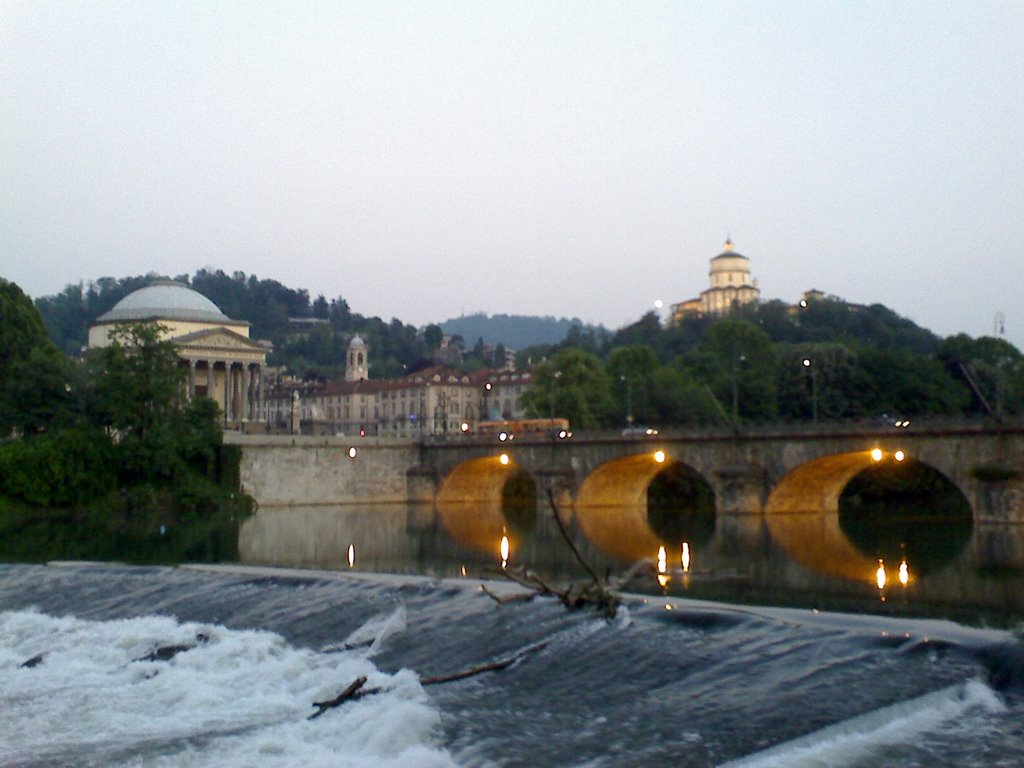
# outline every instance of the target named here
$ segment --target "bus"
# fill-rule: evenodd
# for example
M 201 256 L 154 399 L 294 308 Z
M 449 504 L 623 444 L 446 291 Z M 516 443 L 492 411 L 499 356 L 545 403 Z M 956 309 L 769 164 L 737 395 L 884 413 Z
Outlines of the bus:
M 477 433 L 482 436 L 496 436 L 501 440 L 507 440 L 517 436 L 556 436 L 561 439 L 569 438 L 571 434 L 568 418 L 536 418 L 534 419 L 519 419 L 484 421 L 479 422 L 477 426 Z

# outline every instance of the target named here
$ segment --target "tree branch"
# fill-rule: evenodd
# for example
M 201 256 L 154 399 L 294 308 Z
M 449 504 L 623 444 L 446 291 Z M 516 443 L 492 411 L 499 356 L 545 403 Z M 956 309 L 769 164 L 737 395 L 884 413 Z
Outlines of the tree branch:
M 328 710 L 336 707 L 360 693 L 360 690 L 367 680 L 367 676 L 361 676 L 356 679 L 334 699 L 323 702 L 314 702 L 312 706 L 319 707 L 318 711 L 311 715 L 306 719 L 310 720 L 315 719 Z M 375 690 L 363 692 L 359 695 L 365 694 L 374 693 L 381 689 L 373 689 Z

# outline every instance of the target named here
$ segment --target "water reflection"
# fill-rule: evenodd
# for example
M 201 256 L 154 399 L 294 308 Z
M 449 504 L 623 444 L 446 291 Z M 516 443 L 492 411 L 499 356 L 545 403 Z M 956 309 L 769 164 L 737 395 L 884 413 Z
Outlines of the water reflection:
M 838 515 L 841 531 L 854 547 L 867 556 L 894 562 L 911 558 L 918 573 L 930 573 L 944 568 L 954 561 L 972 537 L 973 517 L 969 502 L 952 482 L 931 467 L 907 458 L 902 464 L 882 463 L 863 470 L 848 483 L 838 501 Z
M 688 539 L 663 540 L 653 531 L 643 504 L 578 510 L 569 529 L 583 555 L 599 574 L 621 574 L 638 559 L 652 563 L 654 574 L 629 589 L 740 602 L 828 608 L 897 611 L 971 620 L 982 608 L 999 615 L 1024 612 L 1024 571 L 1014 567 L 1016 553 L 1024 552 L 1024 526 L 984 527 L 985 537 L 962 543 L 945 568 L 919 569 L 911 553 L 916 545 L 909 539 L 906 550 L 893 556 L 869 557 L 846 538 L 835 515 L 719 515 L 698 546 Z M 548 514 L 533 507 L 532 525 L 514 527 L 501 502 L 430 506 L 378 505 L 371 507 L 264 507 L 243 526 L 238 548 L 245 563 L 468 577 L 494 576 L 501 561 L 518 563 L 554 579 L 585 577 Z

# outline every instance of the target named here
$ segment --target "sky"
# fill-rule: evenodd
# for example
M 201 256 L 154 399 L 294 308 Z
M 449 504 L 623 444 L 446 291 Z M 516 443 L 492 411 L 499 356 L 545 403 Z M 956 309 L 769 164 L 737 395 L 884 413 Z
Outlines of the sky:
M 1006 340 L 1024 346 L 1024 0 L 803 2 L 633 1 L 404 2 L 4 0 L 0 15 L 0 274 L 34 297 L 56 294 L 69 284 L 145 274 L 190 275 L 203 268 L 245 273 L 347 302 L 355 312 L 421 325 L 475 312 L 575 317 L 616 330 L 655 307 L 694 298 L 708 286 L 708 263 L 729 236 L 749 262 L 765 298 L 795 303 L 811 287 L 856 303 L 880 303 L 938 334 L 993 335 L 1002 320 Z

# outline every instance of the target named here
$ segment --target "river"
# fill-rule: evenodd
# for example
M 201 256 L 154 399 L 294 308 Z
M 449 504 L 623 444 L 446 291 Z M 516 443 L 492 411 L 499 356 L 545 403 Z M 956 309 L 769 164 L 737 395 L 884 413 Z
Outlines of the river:
M 479 588 L 502 570 L 502 537 L 507 568 L 526 565 L 553 581 L 585 576 L 543 509 L 519 515 L 484 510 L 381 506 L 370 508 L 264 508 L 240 531 L 240 564 L 168 567 L 73 563 L 0 565 L 0 765 L 9 766 L 460 766 L 466 768 L 688 766 L 1024 766 L 1024 652 L 1018 633 L 1024 586 L 1014 562 L 1016 527 L 991 540 L 988 531 L 935 523 L 867 536 L 863 529 L 816 518 L 693 520 L 657 530 L 628 510 L 579 517 L 569 526 L 584 558 L 599 573 L 616 573 L 639 557 L 664 564 L 632 584 L 614 620 L 564 608 L 551 598 L 498 605 Z M 308 719 L 318 701 L 330 700 L 363 675 L 373 693 Z M 509 666 L 434 686 L 425 679 L 511 659 Z M 502 581 L 488 581 L 493 590 L 519 589 Z

